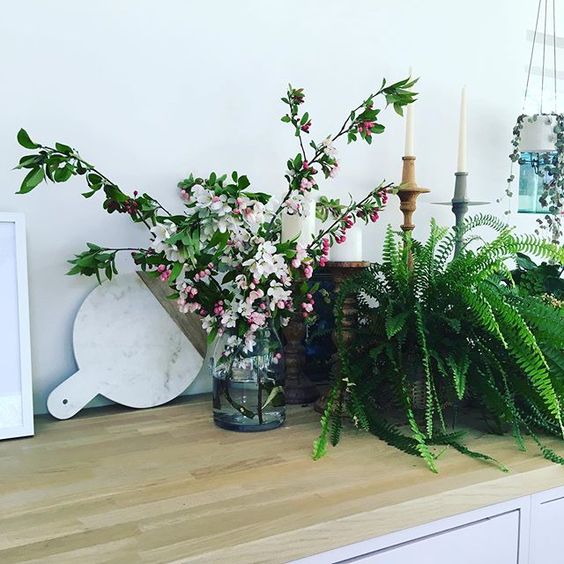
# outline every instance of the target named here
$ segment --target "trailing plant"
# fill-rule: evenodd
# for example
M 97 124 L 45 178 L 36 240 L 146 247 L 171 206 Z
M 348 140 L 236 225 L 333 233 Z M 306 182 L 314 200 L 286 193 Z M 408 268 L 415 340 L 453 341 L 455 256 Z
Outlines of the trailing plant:
M 537 197 L 542 207 L 548 210 L 544 217 L 536 219 L 540 228 L 550 231 L 553 242 L 559 242 L 563 234 L 561 216 L 564 211 L 564 114 L 558 113 L 542 113 L 529 116 L 524 114 L 519 115 L 513 130 L 512 145 L 513 149 L 509 157 L 512 163 L 512 169 L 507 181 L 506 193 L 509 198 L 513 196 L 512 184 L 515 178 L 513 171 L 513 163 L 524 164 L 524 158 L 520 149 L 521 139 L 521 133 L 526 123 L 533 123 L 541 119 L 548 120 L 547 124 L 554 123 L 553 131 L 555 136 L 555 151 L 550 151 L 535 153 L 533 169 L 538 176 L 542 179 L 543 187 L 542 193 Z
M 338 444 L 345 414 L 349 416 L 356 427 L 368 431 L 404 452 L 422 457 L 432 471 L 437 471 L 435 445 L 448 445 L 469 456 L 503 466 L 486 454 L 470 451 L 464 444 L 462 431 L 456 428 L 456 419 L 469 409 L 469 403 L 479 410 L 491 430 L 511 432 L 520 448 L 525 448 L 524 434 L 531 436 L 545 457 L 561 464 L 564 460 L 542 443 L 537 434 L 539 430 L 563 437 L 564 361 L 564 309 L 536 295 L 520 291 L 514 284 L 509 264 L 522 252 L 561 264 L 564 260 L 564 249 L 534 236 L 519 236 L 494 216 L 483 215 L 466 221 L 461 229 L 464 242 L 460 253 L 454 256 L 455 232 L 432 222 L 429 239 L 422 243 L 388 229 L 383 246 L 383 260 L 346 284 L 335 308 L 337 327 L 342 317 L 339 308 L 347 294 L 356 293 L 359 304 L 359 322 L 354 347 L 345 349 L 341 336 L 337 338 L 341 371 L 331 390 L 331 401 L 324 414 L 321 433 L 314 446 L 314 459 L 326 453 L 328 443 Z M 494 229 L 497 236 L 490 242 L 476 244 L 475 229 L 485 226 Z

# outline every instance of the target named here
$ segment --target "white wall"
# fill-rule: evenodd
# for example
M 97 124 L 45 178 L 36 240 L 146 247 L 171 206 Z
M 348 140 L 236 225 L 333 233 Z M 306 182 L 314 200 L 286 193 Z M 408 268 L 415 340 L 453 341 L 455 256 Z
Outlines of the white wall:
M 210 170 L 246 172 L 259 189 L 281 192 L 286 158 L 297 151 L 291 130 L 278 120 L 285 110 L 279 100 L 289 81 L 305 88 L 315 137 L 320 139 L 340 125 L 348 110 L 386 78 L 403 79 L 411 65 L 421 77 L 415 124 L 418 180 L 433 191 L 421 201 L 415 219 L 421 237 L 431 216 L 450 224 L 451 211 L 428 202 L 450 199 L 453 187 L 460 87 L 469 85 L 469 185 L 472 198 L 494 200 L 504 190 L 512 125 L 521 108 L 527 50 L 526 31 L 534 22 L 536 5 L 532 0 L 477 0 L 462 2 L 447 0 L 354 0 L 263 1 L 101 0 L 24 0 L 3 3 L 0 21 L 0 210 L 26 212 L 28 229 L 33 358 L 36 410 L 44 412 L 47 393 L 75 370 L 71 341 L 72 320 L 85 295 L 95 286 L 95 280 L 65 276 L 66 260 L 90 241 L 114 246 L 144 244 L 147 235 L 124 216 L 109 216 L 102 211 L 100 198 L 82 199 L 79 179 L 64 185 L 40 186 L 31 196 L 14 196 L 23 174 L 10 170 L 22 153 L 14 138 L 20 126 L 27 128 L 33 138 L 47 144 L 58 140 L 79 148 L 83 156 L 128 190 L 145 189 L 172 208 L 178 204 L 175 183 L 191 170 L 205 176 Z M 331 194 L 361 193 L 384 179 L 400 180 L 403 123 L 391 110 L 383 118 L 389 130 L 372 145 L 343 146 L 341 177 L 323 186 Z M 395 200 L 379 225 L 366 229 L 366 255 L 377 258 L 382 230 L 387 222 L 400 223 Z

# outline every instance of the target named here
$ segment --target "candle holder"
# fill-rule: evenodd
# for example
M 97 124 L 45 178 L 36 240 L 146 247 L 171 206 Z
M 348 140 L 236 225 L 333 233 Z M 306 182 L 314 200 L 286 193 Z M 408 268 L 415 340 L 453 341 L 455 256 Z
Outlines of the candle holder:
M 455 218 L 455 256 L 459 254 L 463 244 L 462 230 L 461 229 L 464 223 L 465 218 L 470 206 L 486 205 L 491 202 L 477 201 L 469 201 L 467 198 L 467 182 L 468 172 L 455 172 L 455 189 L 453 199 L 449 202 L 436 202 L 437 205 L 450 205 Z
M 334 295 L 338 296 L 342 288 L 344 281 L 356 272 L 369 266 L 371 263 L 364 261 L 352 261 L 348 262 L 330 261 L 327 264 L 326 269 L 332 274 L 334 282 Z M 348 348 L 353 344 L 357 319 L 358 307 L 356 295 L 347 295 L 343 302 L 342 335 L 343 343 Z M 336 380 L 341 376 L 341 370 L 338 352 L 335 352 L 332 358 L 332 367 L 331 371 Z M 328 392 L 326 392 L 315 402 L 314 409 L 320 413 L 324 413 L 327 405 L 327 400 Z M 335 326 L 332 333 L 332 338 L 336 347 L 338 347 L 337 338 L 337 327 Z
M 284 387 L 284 391 L 287 404 L 296 405 L 301 405 L 314 402 L 319 396 L 319 392 L 317 388 L 311 381 L 305 372 L 305 348 L 303 342 L 306 332 L 305 325 L 302 319 L 296 315 L 292 315 L 287 326 L 283 328 L 283 334 L 285 338 L 284 354 L 285 364 L 285 371 L 286 377 Z
M 413 223 L 413 215 L 416 210 L 416 201 L 419 195 L 431 191 L 427 188 L 421 187 L 417 185 L 415 174 L 415 156 L 402 156 L 403 163 L 402 178 L 401 185 L 397 192 L 400 202 L 400 209 L 403 214 L 403 223 L 400 228 L 406 233 L 413 230 L 415 226 Z

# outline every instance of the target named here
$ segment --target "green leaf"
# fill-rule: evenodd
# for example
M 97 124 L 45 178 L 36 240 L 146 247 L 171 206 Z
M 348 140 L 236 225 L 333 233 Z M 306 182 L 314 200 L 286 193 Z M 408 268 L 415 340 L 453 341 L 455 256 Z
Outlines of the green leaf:
M 73 153 L 73 149 L 69 146 L 61 143 L 56 142 L 58 143 L 55 143 L 55 148 L 60 152 L 65 154 L 70 155 Z
M 43 157 L 35 155 L 28 155 L 21 158 L 16 168 L 18 169 L 25 168 L 34 168 L 41 163 Z
M 247 176 L 243 175 L 238 178 L 238 187 L 240 190 L 244 190 L 248 187 L 250 186 L 250 182 Z
M 44 180 L 44 173 L 42 168 L 37 168 L 31 170 L 26 176 L 23 181 L 20 189 L 16 194 L 26 194 L 32 190 Z
M 537 266 L 535 262 L 531 260 L 528 256 L 522 253 L 517 253 L 516 259 L 516 263 L 518 267 L 524 270 L 531 270 L 536 268 Z
M 385 323 L 386 333 L 389 339 L 393 337 L 402 330 L 409 316 L 409 312 L 402 312 L 392 317 L 387 318 Z
M 233 281 L 239 273 L 235 270 L 231 268 L 224 276 L 222 280 L 223 285 Z
M 41 145 L 34 143 L 30 138 L 27 132 L 23 128 L 19 130 L 17 136 L 17 140 L 19 144 L 25 148 L 30 149 L 35 149 L 41 147 Z
M 182 269 L 182 264 L 178 262 L 175 262 L 173 266 L 170 277 L 170 282 L 174 282 L 180 273 Z
M 72 175 L 73 170 L 71 166 L 67 164 L 64 167 L 56 169 L 53 176 L 55 181 L 59 183 L 67 181 Z

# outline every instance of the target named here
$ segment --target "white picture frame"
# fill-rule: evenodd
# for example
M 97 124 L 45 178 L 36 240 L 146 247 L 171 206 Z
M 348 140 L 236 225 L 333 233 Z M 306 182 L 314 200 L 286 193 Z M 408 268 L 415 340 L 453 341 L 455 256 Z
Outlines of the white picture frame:
M 23 214 L 0 212 L 0 440 L 34 435 L 30 333 L 28 287 L 25 219 Z

